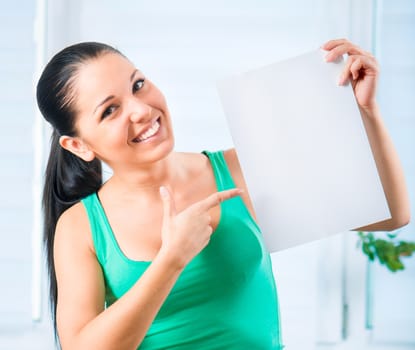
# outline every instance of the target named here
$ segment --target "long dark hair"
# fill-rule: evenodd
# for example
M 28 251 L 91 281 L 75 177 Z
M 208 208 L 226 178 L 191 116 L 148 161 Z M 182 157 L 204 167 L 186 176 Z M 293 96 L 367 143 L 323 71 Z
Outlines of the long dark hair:
M 57 221 L 64 211 L 84 197 L 97 191 L 102 183 L 101 163 L 97 158 L 90 162 L 86 162 L 60 146 L 59 139 L 61 135 L 76 136 L 77 132 L 75 127 L 76 117 L 76 107 L 74 102 L 76 95 L 74 84 L 77 74 L 82 64 L 97 58 L 106 53 L 116 53 L 122 55 L 118 50 L 105 44 L 93 42 L 84 42 L 67 47 L 55 55 L 46 66 L 37 84 L 37 102 L 40 110 L 45 119 L 50 123 L 53 128 L 50 151 L 45 176 L 43 196 L 44 230 L 44 242 L 46 251 L 49 279 L 51 311 L 56 340 L 58 340 L 56 321 L 57 287 L 53 254 L 54 238 Z

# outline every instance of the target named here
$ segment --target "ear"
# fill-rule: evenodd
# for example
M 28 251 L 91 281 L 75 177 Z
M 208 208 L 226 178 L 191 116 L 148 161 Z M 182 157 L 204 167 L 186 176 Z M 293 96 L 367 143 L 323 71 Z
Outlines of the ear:
M 89 148 L 87 144 L 77 137 L 72 137 L 64 135 L 60 137 L 59 142 L 62 148 L 63 148 L 77 156 L 87 162 L 88 162 L 92 161 L 95 157 L 95 153 L 91 150 Z

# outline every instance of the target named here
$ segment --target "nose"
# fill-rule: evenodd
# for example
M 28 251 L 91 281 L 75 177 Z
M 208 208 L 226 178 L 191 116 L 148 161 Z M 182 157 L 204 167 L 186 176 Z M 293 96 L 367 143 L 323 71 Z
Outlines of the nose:
M 137 99 L 133 99 L 132 101 L 129 101 L 128 106 L 128 112 L 131 122 L 136 123 L 140 123 L 147 122 L 150 118 L 151 120 L 152 111 L 152 107 L 147 104 Z

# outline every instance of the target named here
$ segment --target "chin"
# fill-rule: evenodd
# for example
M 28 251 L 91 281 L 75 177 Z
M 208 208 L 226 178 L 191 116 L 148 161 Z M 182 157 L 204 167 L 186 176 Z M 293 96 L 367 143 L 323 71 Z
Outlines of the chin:
M 160 144 L 154 149 L 154 153 L 152 152 L 151 151 L 152 155 L 151 156 L 153 161 L 157 161 L 166 158 L 173 152 L 175 143 L 174 142 L 174 138 L 172 137 Z

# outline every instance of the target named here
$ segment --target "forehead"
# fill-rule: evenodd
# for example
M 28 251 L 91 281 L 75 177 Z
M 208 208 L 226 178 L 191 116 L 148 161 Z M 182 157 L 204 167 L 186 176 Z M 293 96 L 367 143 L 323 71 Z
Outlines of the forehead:
M 82 65 L 78 71 L 74 84 L 78 109 L 82 111 L 96 105 L 103 99 L 110 95 L 118 95 L 121 89 L 128 88 L 131 75 L 135 70 L 135 66 L 126 58 L 116 53 L 108 53 L 96 58 L 88 61 Z

